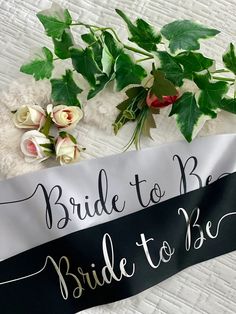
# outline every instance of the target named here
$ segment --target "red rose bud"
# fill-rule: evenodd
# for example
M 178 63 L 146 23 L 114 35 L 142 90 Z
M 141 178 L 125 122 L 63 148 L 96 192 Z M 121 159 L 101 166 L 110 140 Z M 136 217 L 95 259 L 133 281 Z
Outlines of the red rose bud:
M 158 97 L 153 94 L 151 96 L 151 93 L 149 92 L 146 99 L 146 104 L 150 107 L 159 108 L 163 108 L 172 104 L 177 100 L 178 96 L 178 94 L 173 96 L 163 96 L 161 101 L 160 99 L 159 101 Z

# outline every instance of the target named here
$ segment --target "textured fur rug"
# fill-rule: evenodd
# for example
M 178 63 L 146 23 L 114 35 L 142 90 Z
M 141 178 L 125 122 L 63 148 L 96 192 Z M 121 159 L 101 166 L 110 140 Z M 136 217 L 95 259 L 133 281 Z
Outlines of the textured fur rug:
M 16 128 L 12 121 L 12 115 L 11 111 L 15 110 L 20 106 L 24 104 L 30 105 L 35 104 L 45 106 L 50 103 L 50 87 L 49 83 L 45 81 L 38 82 L 24 77 L 22 80 L 13 82 L 10 87 L 2 91 L 0 95 L 0 115 L 1 119 L 0 140 L 1 145 L 0 154 L 0 173 L 5 177 L 10 177 L 37 170 L 47 167 L 58 165 L 50 160 L 40 164 L 29 164 L 25 163 L 19 148 L 20 139 L 24 131 Z M 116 105 L 125 97 L 123 93 L 113 93 L 111 87 L 87 103 L 84 98 L 85 106 L 85 116 L 82 122 L 78 126 L 74 133 L 78 138 L 80 144 L 86 147 L 86 151 L 81 154 L 81 159 L 87 159 L 104 156 L 111 154 L 122 152 L 124 145 L 128 142 L 135 124 L 129 123 L 116 137 L 113 133 L 111 125 L 117 113 Z M 176 127 L 174 118 L 167 118 L 169 109 L 163 109 L 161 114 L 156 116 L 157 129 L 152 130 L 153 141 L 149 139 L 143 141 L 142 147 L 151 146 L 182 139 L 182 137 Z M 211 121 L 207 121 L 199 136 L 204 136 L 209 134 L 226 133 L 231 133 L 236 132 L 236 116 L 221 111 L 217 119 Z
M 58 165 L 54 162 L 49 161 L 39 164 L 29 164 L 25 163 L 19 148 L 20 139 L 24 131 L 15 127 L 12 121 L 12 115 L 11 111 L 16 109 L 23 104 L 36 104 L 44 106 L 50 103 L 50 87 L 47 81 L 36 82 L 27 78 L 23 78 L 22 80 L 13 82 L 10 87 L 0 93 L 0 108 L 1 124 L 0 141 L 1 145 L 0 154 L 0 173 L 6 178 L 41 169 L 45 167 Z M 116 153 L 122 152 L 124 146 L 128 141 L 134 127 L 132 123 L 124 128 L 117 136 L 113 135 L 111 124 L 114 120 L 117 111 L 115 107 L 124 97 L 123 93 L 113 93 L 109 88 L 94 99 L 85 104 L 85 114 L 84 118 L 75 131 L 77 137 L 80 144 L 86 147 L 86 151 L 81 154 L 81 159 L 86 159 L 104 156 Z M 167 118 L 169 109 L 164 109 L 160 115 L 156 116 L 157 129 L 154 129 L 152 133 L 154 140 L 144 140 L 142 147 L 157 145 L 161 143 L 182 139 L 182 137 L 177 129 L 173 118 Z M 207 121 L 199 136 L 204 136 L 208 134 L 225 133 L 236 132 L 236 116 L 221 111 L 217 119 L 211 121 Z

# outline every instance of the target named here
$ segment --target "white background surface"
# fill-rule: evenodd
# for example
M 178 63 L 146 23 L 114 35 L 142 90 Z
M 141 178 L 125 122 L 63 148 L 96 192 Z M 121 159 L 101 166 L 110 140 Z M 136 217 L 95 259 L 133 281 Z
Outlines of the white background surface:
M 236 314 L 236 254 L 233 253 L 190 268 L 135 297 L 122 301 L 81 312 L 88 314 L 114 313 L 121 314 L 153 314 L 164 313 L 168 314 L 197 313 L 218 314 L 225 313 Z M 226 48 L 229 42 L 235 39 L 236 27 L 236 0 L 202 0 L 198 1 L 168 0 L 139 0 L 119 0 L 71 0 L 57 2 L 70 9 L 75 19 L 80 19 L 89 23 L 115 26 L 121 37 L 125 38 L 126 31 L 124 25 L 115 13 L 114 8 L 124 9 L 131 16 L 142 16 L 158 27 L 177 18 L 191 18 L 209 26 L 219 29 L 223 32 L 209 43 L 205 42 L 202 46 L 207 55 L 220 61 L 220 57 Z M 43 34 L 43 30 L 35 15 L 38 11 L 50 6 L 51 1 L 43 0 L 0 0 L 0 86 L 7 94 L 11 94 L 11 98 L 1 98 L 0 102 L 7 107 L 11 106 L 16 97 L 18 104 L 23 103 L 28 91 L 16 85 L 17 94 L 7 89 L 17 77 L 21 81 L 23 76 L 19 72 L 19 67 L 27 58 L 31 49 L 38 46 L 46 45 L 51 47 L 50 40 Z M 119 152 L 128 139 L 129 125 L 115 140 L 109 129 L 113 114 L 109 113 L 122 95 L 105 94 L 90 102 L 86 120 L 79 130 L 81 140 L 87 148 L 87 152 L 82 158 L 92 158 Z M 8 139 L 16 135 L 8 130 L 13 125 L 6 121 L 1 124 L 0 141 L 1 146 L 0 155 L 0 170 L 4 176 L 11 176 L 37 168 L 30 169 L 22 165 L 22 160 L 17 157 L 15 149 Z M 154 134 L 156 141 L 146 145 L 152 145 L 181 138 L 175 128 L 174 122 L 166 119 L 164 113 L 164 117 L 158 117 L 158 127 Z M 236 132 L 236 120 L 229 115 L 223 113 L 218 119 L 207 124 L 202 131 L 201 135 L 225 132 Z M 1 106 L 0 113 L 9 114 L 9 110 L 4 111 Z

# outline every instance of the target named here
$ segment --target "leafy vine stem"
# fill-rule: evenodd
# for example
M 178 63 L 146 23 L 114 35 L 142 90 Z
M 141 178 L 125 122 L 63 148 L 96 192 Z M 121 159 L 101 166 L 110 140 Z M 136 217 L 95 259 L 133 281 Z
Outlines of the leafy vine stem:
M 191 141 L 203 124 L 198 122 L 214 119 L 221 109 L 236 114 L 236 93 L 230 97 L 232 88 L 235 84 L 236 66 L 236 57 L 234 44 L 232 42 L 222 57 L 223 68 L 214 69 L 215 61 L 201 53 L 199 40 L 216 36 L 220 32 L 189 20 L 178 20 L 170 23 L 157 30 L 147 22 L 139 18 L 133 23 L 125 13 L 117 9 L 117 13 L 125 23 L 130 34 L 128 40 L 134 44 L 131 46 L 121 40 L 113 27 L 103 27 L 78 21 L 73 21 L 69 11 L 54 3 L 50 9 L 39 12 L 37 16 L 44 28 L 47 36 L 51 37 L 54 47 L 54 53 L 46 47 L 41 48 L 41 53 L 21 67 L 21 71 L 27 74 L 33 75 L 36 80 L 49 79 L 51 86 L 51 97 L 55 106 L 60 104 L 68 106 L 74 106 L 83 107 L 78 97 L 82 90 L 74 80 L 74 74 L 79 73 L 88 83 L 90 88 L 87 94 L 88 99 L 93 98 L 107 86 L 110 82 L 114 82 L 115 88 L 118 92 L 125 90 L 126 97 L 122 103 L 117 106 L 119 113 L 113 124 L 115 135 L 127 123 L 132 122 L 137 124 L 127 148 L 134 143 L 136 148 L 140 148 L 140 140 L 142 136 L 151 136 L 150 129 L 155 127 L 155 115 L 160 113 L 162 108 L 170 106 L 169 116 L 176 118 L 177 126 L 187 141 Z M 71 59 L 73 69 L 67 69 L 65 74 L 59 78 L 53 78 L 54 62 Z M 72 33 L 74 27 L 80 27 L 86 30 L 81 36 L 81 42 L 77 45 Z M 150 73 L 143 67 L 143 62 L 152 62 L 152 69 Z M 190 81 L 196 87 L 194 91 L 185 88 Z M 150 76 L 145 83 L 145 77 Z

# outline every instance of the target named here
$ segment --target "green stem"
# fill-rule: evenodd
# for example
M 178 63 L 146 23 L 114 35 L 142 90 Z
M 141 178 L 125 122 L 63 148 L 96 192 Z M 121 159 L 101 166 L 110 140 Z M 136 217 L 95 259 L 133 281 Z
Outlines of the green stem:
M 80 23 L 72 23 L 71 26 L 82 25 L 88 28 L 92 31 L 91 28 L 92 28 L 96 29 L 93 31 L 102 31 L 109 30 L 113 33 L 115 37 L 118 42 L 122 43 L 122 42 L 113 28 L 109 27 L 98 27 L 94 25 L 87 24 L 79 22 Z M 148 57 L 153 58 L 153 55 L 142 50 L 126 45 L 124 45 L 124 49 L 125 48 L 128 50 L 144 55 Z
M 144 58 L 143 58 L 136 60 L 137 63 L 148 60 L 155 58 L 153 57 L 146 57 Z
M 213 75 L 213 79 L 220 80 L 220 81 L 224 81 L 235 82 L 235 79 L 222 77 L 214 76 Z
M 145 121 L 147 117 L 147 115 L 149 108 L 147 105 L 146 107 L 144 107 L 141 113 L 140 119 L 138 120 L 136 136 L 135 135 L 134 143 L 137 150 L 141 149 L 140 148 L 140 142 L 142 134 Z
M 122 42 L 113 28 L 109 27 L 101 28 L 97 27 L 95 31 L 102 31 L 109 30 L 113 33 L 115 37 L 118 42 L 122 43 Z
M 150 58 L 154 58 L 153 55 L 142 50 L 138 49 L 137 48 L 126 45 L 124 45 L 124 49 L 125 48 L 128 50 L 144 55 Z M 123 44 L 122 42 L 113 28 L 109 27 L 105 27 L 107 28 L 97 28 L 96 31 L 101 31 L 108 30 L 112 31 L 112 32 L 114 35 L 117 41 L 118 41 Z
M 92 27 L 93 28 L 99 28 L 95 25 L 87 24 L 80 22 L 76 23 L 73 23 L 69 25 L 72 26 L 83 26 L 88 28 Z
M 217 70 L 211 73 L 214 73 L 212 74 L 219 73 L 228 73 L 231 71 L 224 69 L 220 69 L 218 70 Z
M 138 49 L 137 48 L 126 45 L 124 45 L 124 49 L 125 48 L 128 50 L 141 54 L 151 58 L 153 58 L 153 55 L 142 50 Z
M 135 129 L 131 138 L 128 144 L 124 147 L 124 151 L 128 150 L 130 146 L 134 143 L 135 146 L 137 150 L 140 149 L 140 141 L 144 124 L 144 123 L 146 119 L 149 108 L 147 106 L 143 108 L 143 109 L 139 114 L 137 118 L 137 123 Z

